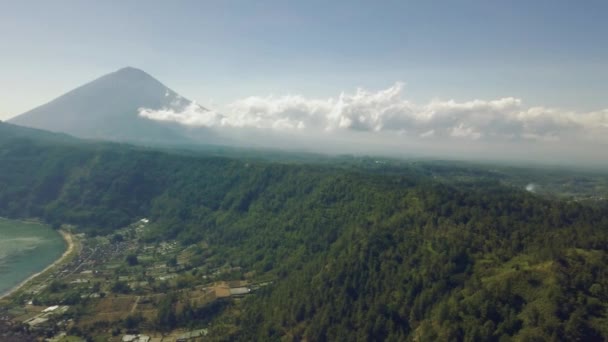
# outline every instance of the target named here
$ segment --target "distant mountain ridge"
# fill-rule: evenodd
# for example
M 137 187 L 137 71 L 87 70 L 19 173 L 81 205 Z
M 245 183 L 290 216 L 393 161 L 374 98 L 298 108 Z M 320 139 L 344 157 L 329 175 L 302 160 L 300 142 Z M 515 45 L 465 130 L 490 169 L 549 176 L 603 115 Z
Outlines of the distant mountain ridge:
M 82 140 L 73 137 L 63 133 L 55 133 L 33 128 L 24 127 L 0 121 L 0 143 L 12 140 L 18 140 L 16 139 L 36 141 L 43 143 L 82 143 Z
M 187 143 L 191 141 L 184 133 L 183 128 L 175 124 L 155 121 L 139 116 L 138 108 L 182 110 L 193 102 L 181 96 L 142 70 L 131 67 L 127 67 L 101 77 L 77 88 L 49 102 L 13 118 L 7 121 L 13 124 L 68 134 L 83 138 L 118 141 L 161 143 Z

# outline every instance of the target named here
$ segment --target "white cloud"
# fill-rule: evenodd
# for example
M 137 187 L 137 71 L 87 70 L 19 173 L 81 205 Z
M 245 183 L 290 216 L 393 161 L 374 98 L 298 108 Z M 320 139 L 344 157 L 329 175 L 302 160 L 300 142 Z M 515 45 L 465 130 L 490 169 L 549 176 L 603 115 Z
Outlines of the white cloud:
M 479 139 L 482 135 L 481 133 L 476 131 L 471 127 L 467 127 L 462 123 L 460 123 L 457 127 L 453 127 L 450 129 L 451 133 L 449 134 L 453 137 L 462 138 L 469 138 L 475 140 Z
M 225 117 L 220 114 L 202 107 L 195 102 L 191 102 L 180 110 L 176 110 L 174 105 L 170 108 L 164 108 L 159 110 L 155 110 L 146 108 L 139 108 L 139 115 L 153 120 L 174 122 L 190 126 L 204 126 L 211 127 L 221 125 Z
M 141 116 L 156 120 L 177 122 L 185 125 L 194 126 L 233 128 L 255 128 L 288 131 L 314 130 L 320 132 L 359 131 L 375 133 L 393 132 L 403 136 L 428 139 L 442 139 L 510 141 L 516 140 L 554 142 L 567 138 L 608 141 L 608 110 L 581 113 L 544 107 L 526 107 L 520 99 L 509 97 L 493 100 L 475 100 L 463 102 L 434 100 L 426 104 L 416 104 L 403 98 L 403 83 L 397 83 L 391 87 L 375 92 L 359 89 L 351 94 L 342 92 L 337 98 L 313 99 L 297 95 L 275 96 L 253 96 L 241 99 L 229 104 L 221 114 L 201 107 L 193 103 L 181 110 L 171 109 L 154 110 L 142 108 L 139 112 Z
M 423 138 L 427 138 L 432 137 L 436 134 L 435 133 L 434 129 L 432 129 L 428 131 L 420 134 L 419 137 Z

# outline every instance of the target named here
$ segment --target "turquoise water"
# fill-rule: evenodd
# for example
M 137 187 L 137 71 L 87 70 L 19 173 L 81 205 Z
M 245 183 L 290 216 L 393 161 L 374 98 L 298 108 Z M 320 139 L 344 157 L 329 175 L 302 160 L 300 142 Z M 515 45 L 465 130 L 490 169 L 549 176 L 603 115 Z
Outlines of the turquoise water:
M 8 291 L 32 275 L 41 271 L 56 260 L 63 254 L 67 247 L 65 242 L 59 233 L 46 225 L 34 223 L 10 220 L 0 218 L 0 295 Z

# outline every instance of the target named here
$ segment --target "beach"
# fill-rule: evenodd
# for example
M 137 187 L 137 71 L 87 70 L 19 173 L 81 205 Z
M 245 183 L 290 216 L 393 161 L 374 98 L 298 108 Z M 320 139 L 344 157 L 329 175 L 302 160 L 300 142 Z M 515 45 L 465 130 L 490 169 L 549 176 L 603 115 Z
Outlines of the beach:
M 74 238 L 71 233 L 63 230 L 59 230 L 59 232 L 63 238 L 67 245 L 65 252 L 56 260 L 51 264 L 45 268 L 43 270 L 32 275 L 8 291 L 0 295 L 0 300 L 6 299 L 13 294 L 21 289 L 30 282 L 39 276 L 49 271 L 49 270 L 65 261 L 73 252 L 75 248 Z

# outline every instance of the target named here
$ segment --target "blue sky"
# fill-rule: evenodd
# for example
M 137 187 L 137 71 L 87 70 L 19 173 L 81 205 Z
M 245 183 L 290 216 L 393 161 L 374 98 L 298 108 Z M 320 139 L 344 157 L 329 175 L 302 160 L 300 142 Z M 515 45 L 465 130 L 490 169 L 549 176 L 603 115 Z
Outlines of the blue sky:
M 408 99 L 423 103 L 435 98 L 462 101 L 516 97 L 531 106 L 558 107 L 567 110 L 590 111 L 608 108 L 608 22 L 605 18 L 608 8 L 607 1 L 556 1 L 549 1 L 283 1 L 35 1 L 1 1 L 0 9 L 0 119 L 5 119 L 30 109 L 94 78 L 128 65 L 143 69 L 183 95 L 204 105 L 220 107 L 242 97 L 291 94 L 320 98 L 335 96 L 344 91 L 351 92 L 358 87 L 374 90 L 389 88 L 397 81 L 405 82 L 404 94 Z

